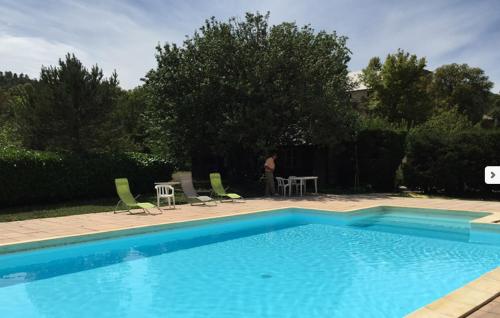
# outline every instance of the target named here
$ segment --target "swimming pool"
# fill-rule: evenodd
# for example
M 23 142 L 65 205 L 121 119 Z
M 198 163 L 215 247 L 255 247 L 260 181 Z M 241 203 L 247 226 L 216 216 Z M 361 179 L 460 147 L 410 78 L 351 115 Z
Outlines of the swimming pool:
M 500 244 L 470 243 L 470 221 L 482 214 L 441 212 L 416 209 L 388 208 L 365 210 L 347 214 L 298 209 L 287 209 L 198 223 L 151 233 L 0 255 L 0 317 L 401 317 L 467 283 L 500 265 Z

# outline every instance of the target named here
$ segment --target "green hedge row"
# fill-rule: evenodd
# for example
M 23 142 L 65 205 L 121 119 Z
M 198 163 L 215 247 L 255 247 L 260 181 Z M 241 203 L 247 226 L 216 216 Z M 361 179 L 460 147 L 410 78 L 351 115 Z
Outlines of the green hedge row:
M 419 188 L 427 192 L 444 192 L 452 194 L 458 194 L 466 192 L 473 192 L 490 193 L 494 190 L 500 190 L 498 186 L 486 185 L 484 181 L 484 168 L 489 165 L 500 166 L 500 131 L 482 130 L 478 129 L 447 134 L 439 133 L 431 129 L 427 130 L 422 129 L 412 132 L 408 138 L 407 155 L 406 162 L 403 167 L 405 184 L 413 188 Z
M 59 202 L 66 200 L 111 197 L 116 196 L 114 179 L 120 177 L 128 177 L 133 193 L 153 193 L 153 185 L 155 181 L 169 180 L 173 169 L 171 164 L 165 160 L 154 156 L 137 153 L 115 154 L 96 154 L 83 156 L 65 155 L 53 153 L 22 150 L 1 150 L 0 155 L 0 206 L 24 205 L 36 203 Z

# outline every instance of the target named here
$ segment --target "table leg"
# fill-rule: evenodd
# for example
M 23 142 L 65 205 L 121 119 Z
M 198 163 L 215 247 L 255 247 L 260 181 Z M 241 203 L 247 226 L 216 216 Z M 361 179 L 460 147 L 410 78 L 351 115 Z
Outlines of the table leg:
M 314 178 L 315 184 L 315 193 L 317 196 L 318 192 L 317 181 L 319 180 L 315 179 Z

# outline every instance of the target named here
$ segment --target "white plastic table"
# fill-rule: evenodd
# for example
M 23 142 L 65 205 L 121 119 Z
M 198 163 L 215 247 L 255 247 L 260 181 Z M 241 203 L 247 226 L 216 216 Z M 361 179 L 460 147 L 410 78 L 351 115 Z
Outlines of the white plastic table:
M 289 177 L 290 183 L 293 181 L 298 181 L 300 184 L 300 195 L 302 196 L 306 191 L 307 181 L 309 180 L 313 180 L 315 185 L 315 190 L 314 194 L 316 194 L 318 193 L 317 189 L 317 185 L 318 177 L 316 176 L 302 176 L 300 177 Z M 291 195 L 292 187 L 290 185 L 289 192 L 290 197 Z M 304 190 L 302 190 L 302 185 L 304 188 Z
M 153 184 L 158 185 L 169 185 L 171 186 L 180 185 L 180 182 L 174 181 L 169 181 L 167 182 L 156 182 Z

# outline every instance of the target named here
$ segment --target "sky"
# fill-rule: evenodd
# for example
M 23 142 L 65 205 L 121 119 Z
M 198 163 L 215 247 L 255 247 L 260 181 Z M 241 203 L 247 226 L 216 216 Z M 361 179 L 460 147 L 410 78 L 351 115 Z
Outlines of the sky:
M 203 24 L 204 20 L 212 16 L 220 20 L 226 20 L 231 17 L 243 19 L 245 12 L 270 12 L 270 23 L 295 22 L 299 25 L 309 24 L 316 30 L 334 31 L 349 38 L 347 44 L 353 54 L 349 66 L 351 71 L 362 70 L 373 56 L 384 57 L 400 48 L 427 59 L 428 69 L 433 70 L 443 64 L 463 63 L 482 68 L 495 84 L 494 92 L 500 91 L 500 0 L 378 0 L 302 0 L 290 1 L 268 0 L 197 0 L 100 0 L 73 1 L 69 0 L 0 0 L 0 70 L 27 74 L 31 77 L 38 77 L 42 65 L 54 65 L 68 52 L 75 53 L 87 66 L 98 64 L 108 76 L 116 69 L 122 88 L 132 88 L 141 84 L 141 79 L 150 69 L 155 67 L 155 47 L 166 42 L 179 44 Z

